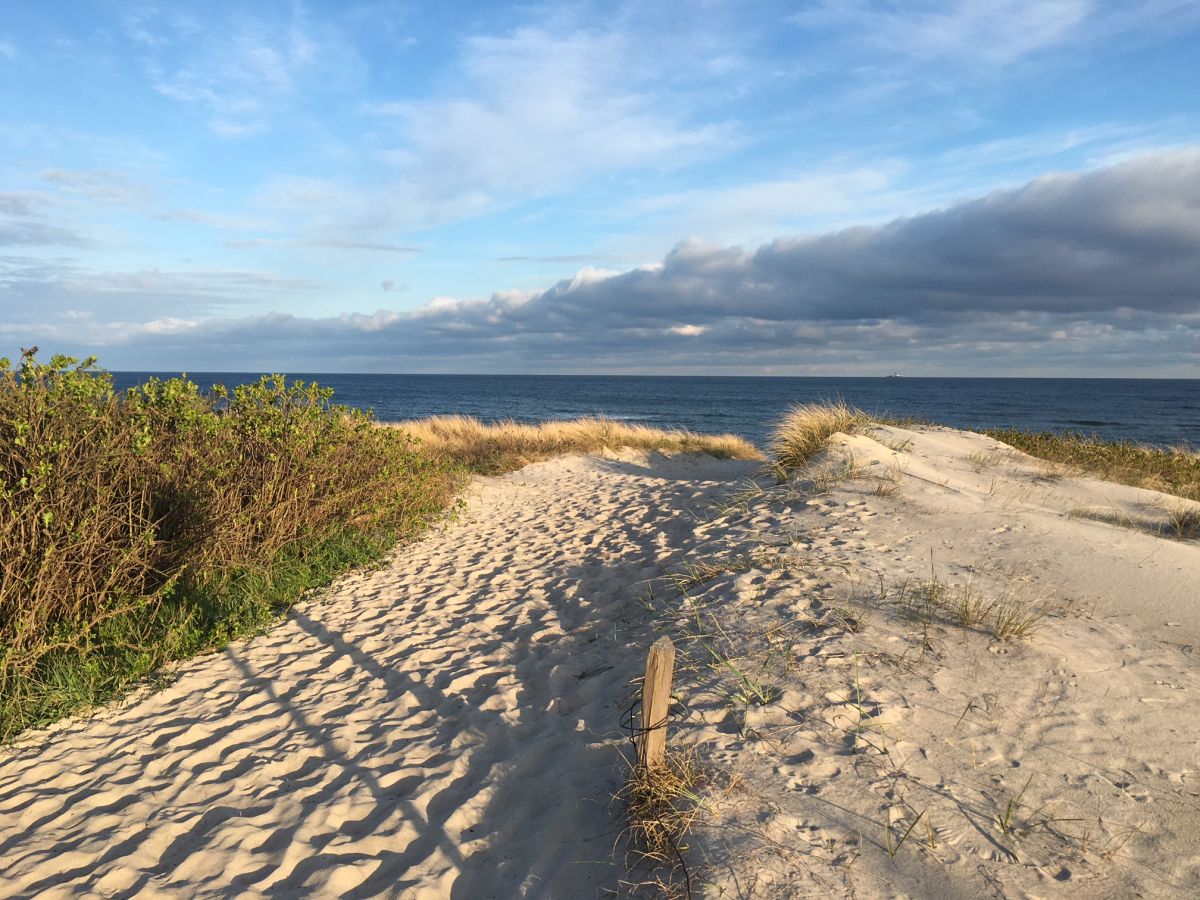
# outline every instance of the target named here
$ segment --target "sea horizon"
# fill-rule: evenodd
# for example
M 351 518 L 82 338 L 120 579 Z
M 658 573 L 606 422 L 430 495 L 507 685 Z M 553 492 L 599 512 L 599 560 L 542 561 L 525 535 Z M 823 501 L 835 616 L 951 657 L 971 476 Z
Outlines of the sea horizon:
M 394 422 L 443 415 L 468 415 L 489 422 L 508 420 L 531 422 L 597 416 L 660 427 L 684 428 L 703 433 L 733 433 L 762 446 L 785 411 L 794 404 L 840 399 L 875 416 L 928 421 L 957 428 L 1001 428 L 1094 434 L 1106 440 L 1127 440 L 1162 446 L 1200 443 L 1200 379 L 1083 378 L 906 376 L 805 376 L 490 374 L 396 374 L 289 372 L 287 378 L 318 382 L 334 390 L 334 402 L 374 412 L 380 421 Z M 189 372 L 188 377 L 205 388 L 210 383 L 246 383 L 268 372 Z M 112 371 L 115 386 L 124 390 L 150 377 L 167 377 L 180 373 Z

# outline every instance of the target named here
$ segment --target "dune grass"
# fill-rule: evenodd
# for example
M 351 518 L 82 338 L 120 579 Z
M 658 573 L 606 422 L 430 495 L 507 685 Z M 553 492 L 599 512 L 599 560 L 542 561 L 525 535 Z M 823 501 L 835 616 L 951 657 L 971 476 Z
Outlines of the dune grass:
M 399 423 L 393 426 L 417 438 L 424 452 L 455 463 L 482 474 L 494 474 L 515 470 L 527 464 L 565 454 L 604 452 L 627 448 L 673 452 L 698 452 L 724 459 L 761 459 L 762 455 L 750 442 L 733 435 L 707 435 L 680 429 L 666 430 L 617 422 L 600 417 L 529 424 L 507 421 L 489 424 L 467 416 L 443 416 Z
M 646 893 L 668 898 L 690 898 L 693 894 L 692 878 L 686 863 L 686 836 L 703 811 L 705 803 L 700 794 L 713 777 L 700 766 L 693 747 L 682 750 L 668 749 L 663 765 L 650 769 L 639 763 L 630 766 L 622 787 L 615 798 L 623 805 L 628 824 L 625 834 L 629 875 L 621 885 L 632 895 Z
M 839 400 L 818 403 L 800 404 L 790 408 L 772 434 L 769 446 L 770 455 L 780 470 L 785 473 L 802 469 L 808 464 L 812 457 L 825 447 L 830 437 L 837 432 L 850 433 L 868 423 L 870 419 L 861 411 Z
M 1200 454 L 1188 447 L 1158 448 L 1125 441 L 1108 441 L 1077 433 L 1032 432 L 1013 429 L 981 429 L 981 432 L 1032 456 L 1061 464 L 1105 480 L 1158 491 L 1187 499 L 1200 501 Z

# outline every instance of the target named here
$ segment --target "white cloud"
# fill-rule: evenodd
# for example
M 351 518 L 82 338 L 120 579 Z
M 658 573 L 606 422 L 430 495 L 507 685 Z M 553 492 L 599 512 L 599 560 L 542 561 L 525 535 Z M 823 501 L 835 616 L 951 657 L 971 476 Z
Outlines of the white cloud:
M 499 291 L 484 299 L 439 298 L 410 313 L 389 310 L 316 319 L 278 313 L 255 317 L 207 319 L 172 336 L 141 333 L 122 339 L 144 359 L 161 353 L 190 366 L 219 357 L 225 366 L 296 366 L 289 359 L 335 369 L 347 359 L 373 370 L 512 371 L 786 369 L 793 371 L 906 368 L 1008 371 L 1112 371 L 1193 374 L 1200 349 L 1200 149 L 1143 158 L 1086 174 L 1058 174 L 921 215 L 809 237 L 778 239 L 752 250 L 693 242 L 681 243 L 658 264 L 614 274 L 587 269 L 543 291 Z M 223 293 L 278 290 L 285 299 L 293 291 L 286 279 L 241 273 L 125 273 L 108 277 L 115 292 L 181 291 Z M 81 352 L 110 332 L 61 319 L 48 332 L 26 327 L 27 341 L 74 333 Z M 194 317 L 151 315 L 149 322 Z M 37 276 L 13 280 L 17 292 Z M 91 291 L 105 289 L 93 275 Z
M 805 27 L 847 26 L 875 46 L 893 54 L 921 60 L 955 59 L 961 61 L 1005 65 L 1033 52 L 1063 43 L 1072 37 L 1095 8 L 1092 0 L 974 0 L 968 3 L 943 0 L 903 6 L 871 0 L 823 0 L 819 4 L 794 16 L 793 21 Z
M 128 206 L 143 204 L 150 200 L 153 193 L 147 184 L 136 182 L 124 173 L 112 171 L 85 171 L 48 168 L 39 173 L 40 179 L 51 184 L 64 193 L 84 196 L 103 205 Z
M 152 294 L 168 299 L 183 296 L 207 296 L 236 299 L 265 292 L 286 292 L 315 289 L 321 286 L 304 279 L 268 272 L 249 270 L 215 270 L 207 269 L 168 271 L 152 270 L 98 272 L 81 274 L 63 282 L 69 290 L 91 294 Z
M 409 255 L 423 252 L 421 248 L 382 242 L 311 238 L 302 239 L 280 238 L 253 238 L 224 241 L 225 246 L 230 248 L 299 246 L 304 247 L 319 247 L 337 250 L 351 251 L 393 253 Z
M 151 88 L 164 97 L 206 110 L 210 129 L 220 137 L 237 138 L 268 131 L 274 112 L 298 93 L 301 80 L 317 63 L 321 46 L 309 33 L 309 25 L 300 7 L 294 7 L 288 20 L 283 23 L 261 21 L 244 16 L 220 23 L 221 27 L 206 29 L 190 18 L 145 10 L 127 21 L 126 34 L 144 49 Z
M 0 192 L 0 247 L 51 245 L 79 247 L 86 246 L 89 242 L 85 236 L 76 230 L 53 221 L 49 214 L 53 202 L 51 198 L 39 192 Z M 0 264 L 0 277 L 5 267 Z
M 850 219 L 861 221 L 884 215 L 895 215 L 902 206 L 903 195 L 894 184 L 906 168 L 898 162 L 882 162 L 876 165 L 814 171 L 793 177 L 756 181 L 708 190 L 696 189 L 640 198 L 618 206 L 610 215 L 623 220 L 644 220 L 660 233 L 672 234 L 687 233 L 715 241 L 740 242 L 760 240 L 781 231 L 812 230 L 839 224 Z
M 477 212 L 566 187 L 588 177 L 651 165 L 672 168 L 733 144 L 733 133 L 726 125 L 689 125 L 647 71 L 648 64 L 628 37 L 616 32 L 557 32 L 525 27 L 505 37 L 469 37 L 452 86 L 430 101 L 374 103 L 365 110 L 395 123 L 397 143 L 381 153 L 398 171 L 396 193 L 406 204 L 415 201 L 438 219 Z

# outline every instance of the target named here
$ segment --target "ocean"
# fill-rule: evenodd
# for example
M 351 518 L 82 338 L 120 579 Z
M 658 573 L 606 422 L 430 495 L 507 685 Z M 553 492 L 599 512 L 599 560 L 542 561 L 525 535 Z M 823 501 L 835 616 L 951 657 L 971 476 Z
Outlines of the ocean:
M 1160 445 L 1187 443 L 1200 446 L 1200 379 L 899 378 L 803 377 L 730 377 L 305 374 L 290 375 L 334 388 L 336 402 L 373 411 L 381 421 L 395 421 L 441 414 L 464 414 L 490 421 L 508 419 L 530 422 L 598 415 L 661 427 L 682 427 L 709 433 L 733 432 L 760 444 L 791 404 L 839 398 L 872 414 L 921 419 L 961 428 L 998 427 L 1077 432 Z M 232 385 L 258 379 L 257 373 L 189 373 L 190 379 L 205 387 L 213 383 Z M 115 384 L 122 389 L 144 381 L 151 373 L 167 378 L 170 373 L 114 372 Z

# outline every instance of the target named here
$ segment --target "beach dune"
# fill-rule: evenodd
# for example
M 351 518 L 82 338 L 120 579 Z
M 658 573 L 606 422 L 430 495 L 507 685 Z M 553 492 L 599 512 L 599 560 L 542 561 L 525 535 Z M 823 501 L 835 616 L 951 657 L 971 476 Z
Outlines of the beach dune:
M 629 744 L 620 727 L 651 641 L 670 633 L 680 650 L 676 689 L 688 707 L 669 737 L 674 752 L 690 747 L 706 769 L 702 812 L 688 839 L 689 883 L 696 896 L 1183 896 L 1200 892 L 1200 723 L 1192 713 L 1200 687 L 1200 545 L 1169 531 L 1182 500 L 1057 469 L 980 435 L 943 429 L 872 426 L 832 437 L 828 449 L 782 482 L 753 462 L 636 452 L 564 457 L 472 483 L 462 512 L 418 543 L 398 549 L 380 570 L 347 576 L 268 633 L 179 666 L 170 684 L 94 716 L 31 733 L 0 753 L 0 845 L 5 896 L 187 896 L 594 897 L 650 875 L 626 871 L 620 791 Z

